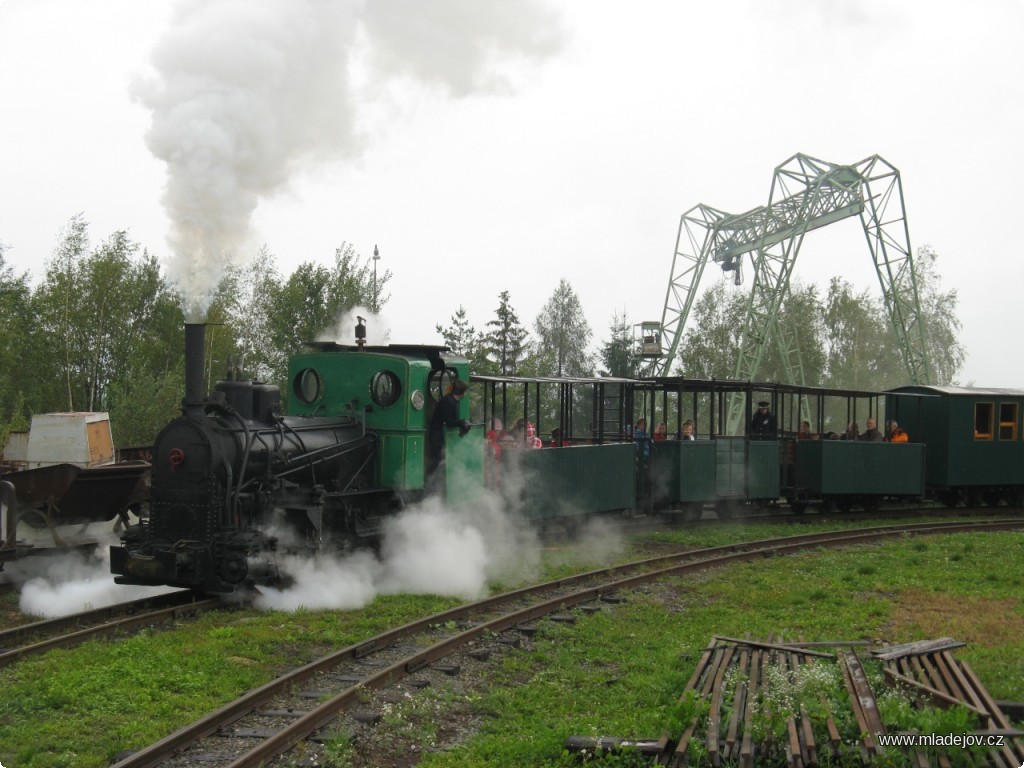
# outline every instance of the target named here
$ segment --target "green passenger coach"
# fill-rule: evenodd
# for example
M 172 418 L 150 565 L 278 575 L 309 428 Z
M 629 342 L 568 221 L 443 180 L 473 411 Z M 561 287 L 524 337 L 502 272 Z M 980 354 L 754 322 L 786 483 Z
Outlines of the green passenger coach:
M 962 502 L 974 507 L 982 503 L 994 506 L 1002 501 L 1017 505 L 1024 495 L 1021 469 L 1024 465 L 1024 443 L 1021 430 L 1021 420 L 1024 409 L 1024 390 L 911 385 L 890 390 L 887 394 L 886 414 L 908 433 L 911 441 L 925 443 L 927 447 L 926 482 L 929 492 L 946 505 L 953 506 Z

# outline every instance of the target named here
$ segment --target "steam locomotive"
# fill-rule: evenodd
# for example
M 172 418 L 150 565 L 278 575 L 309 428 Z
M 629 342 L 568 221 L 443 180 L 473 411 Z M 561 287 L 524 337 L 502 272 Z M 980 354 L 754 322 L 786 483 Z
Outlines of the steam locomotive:
M 432 408 L 457 378 L 468 379 L 468 362 L 437 346 L 366 346 L 364 322 L 360 318 L 354 347 L 321 341 L 290 361 L 287 417 L 282 415 L 280 389 L 231 372 L 204 398 L 205 328 L 198 324 L 186 325 L 186 389 L 182 415 L 162 429 L 154 444 L 149 515 L 124 531 L 121 544 L 110 548 L 110 565 L 116 583 L 189 587 L 219 594 L 278 579 L 277 554 L 284 552 L 308 554 L 330 547 L 346 548 L 379 536 L 384 518 L 427 493 L 427 429 Z M 479 430 L 451 443 L 447 477 L 449 498 L 456 500 L 474 485 L 459 482 L 460 471 L 479 476 L 483 437 Z M 463 402 L 461 418 L 468 418 L 468 402 Z
M 441 493 L 449 504 L 471 504 L 484 492 L 494 493 L 539 528 L 551 524 L 568 531 L 593 515 L 640 512 L 690 517 L 785 505 L 794 514 L 813 507 L 875 510 L 881 502 L 933 500 L 947 506 L 1004 503 L 1019 507 L 1024 499 L 1024 391 L 907 386 L 884 393 L 827 389 L 763 382 L 688 379 L 546 378 L 470 375 L 468 361 L 439 346 L 405 345 L 367 346 L 361 318 L 353 347 L 320 341 L 289 362 L 286 417 L 279 389 L 232 372 L 203 397 L 204 326 L 186 325 L 186 389 L 182 415 L 163 428 L 153 448 L 149 515 L 125 530 L 120 546 L 111 547 L 111 569 L 117 583 L 188 587 L 221 594 L 279 580 L 278 556 L 344 549 L 378 540 L 386 520 L 430 493 Z M 470 396 L 459 401 L 459 418 L 486 424 L 461 437 L 455 428 L 446 436 L 445 470 L 430 477 L 428 430 L 433 409 L 457 378 L 471 381 Z M 910 444 L 833 439 L 833 430 L 866 418 L 883 423 L 883 415 L 908 429 Z M 778 429 L 771 435 L 747 434 L 753 403 L 769 401 Z M 530 450 L 520 436 L 530 427 L 551 437 L 550 450 Z M 665 423 L 670 439 L 657 440 L 640 427 Z M 696 440 L 680 439 L 683 424 L 695 425 Z M 501 430 L 515 420 L 521 429 Z

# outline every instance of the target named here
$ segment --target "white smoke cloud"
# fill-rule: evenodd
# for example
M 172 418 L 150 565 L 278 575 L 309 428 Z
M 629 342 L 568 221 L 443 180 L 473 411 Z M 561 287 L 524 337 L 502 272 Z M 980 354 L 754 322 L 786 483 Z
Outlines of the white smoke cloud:
M 167 164 L 168 177 L 162 201 L 171 221 L 169 276 L 184 293 L 190 320 L 200 320 L 228 260 L 250 246 L 250 220 L 259 202 L 283 190 L 298 171 L 328 160 L 354 154 L 360 149 L 355 130 L 359 106 L 353 95 L 353 63 L 358 57 L 369 62 L 370 76 L 384 79 L 398 77 L 445 85 L 452 95 L 464 96 L 502 81 L 494 63 L 507 56 L 544 56 L 558 47 L 556 25 L 530 0 L 483 3 L 472 0 L 439 0 L 425 4 L 408 0 L 266 0 L 180 0 L 168 31 L 153 52 L 156 77 L 136 83 L 133 94 L 153 113 L 146 141 L 153 154 Z M 370 50 L 357 57 L 357 37 Z
M 353 609 L 363 607 L 380 594 L 437 594 L 472 600 L 486 596 L 494 583 L 510 586 L 536 579 L 541 571 L 541 559 L 545 549 L 538 531 L 511 500 L 520 498 L 518 491 L 527 481 L 513 461 L 503 467 L 504 496 L 485 491 L 470 503 L 452 507 L 433 495 L 385 522 L 383 539 L 376 554 L 364 550 L 342 558 L 320 557 L 314 559 L 282 558 L 278 565 L 293 581 L 286 589 L 262 588 L 256 606 L 265 609 Z M 624 550 L 623 534 L 610 520 L 583 517 L 576 509 L 533 510 L 565 515 L 565 524 L 548 554 L 551 562 L 596 568 Z M 533 498 L 545 498 L 542 492 Z
M 440 594 L 470 600 L 484 597 L 493 583 L 513 585 L 538 577 L 543 547 L 538 533 L 518 510 L 510 509 L 505 499 L 486 492 L 470 504 L 450 508 L 439 497 L 430 497 L 387 521 L 378 554 L 368 549 L 341 556 L 298 557 L 281 556 L 277 564 L 290 581 L 286 588 L 261 587 L 254 604 L 263 610 L 354 610 L 366 606 L 381 594 Z M 55 617 L 169 592 L 171 588 L 116 585 L 109 571 L 108 547 L 100 545 L 92 557 L 73 552 L 65 556 L 17 561 L 6 566 L 12 577 L 28 577 L 20 592 L 20 610 L 31 616 Z M 553 560 L 575 564 L 603 562 L 622 550 L 621 534 L 609 523 L 598 519 L 586 521 L 570 536 L 567 532 L 551 554 Z M 506 489 L 518 488 L 523 481 L 511 462 L 504 478 Z M 283 538 L 287 531 L 277 530 L 269 532 Z M 508 498 L 519 497 L 513 490 Z
M 351 3 L 304 0 L 267 0 L 258 4 L 238 0 L 184 0 L 178 4 L 170 29 L 153 52 L 157 80 L 136 85 L 135 94 L 154 114 L 146 142 L 153 154 L 167 163 L 168 181 L 162 200 L 173 225 L 168 239 L 174 253 L 168 271 L 187 295 L 193 311 L 201 311 L 222 272 L 223 259 L 247 245 L 250 219 L 260 199 L 281 190 L 297 168 L 344 150 L 349 142 L 351 123 L 346 61 L 354 26 L 354 9 Z
M 261 587 L 255 602 L 257 607 L 267 610 L 295 611 L 301 608 L 309 610 L 335 609 L 348 610 L 358 609 L 370 603 L 379 592 L 377 584 L 381 577 L 381 565 L 370 551 L 356 553 L 341 559 L 322 557 L 312 559 L 296 557 L 280 558 L 278 565 L 293 581 L 287 588 Z
M 114 583 L 109 564 L 109 548 L 100 545 L 94 555 L 86 556 L 73 551 L 61 556 L 54 555 L 19 561 L 12 570 L 12 576 L 29 576 L 20 589 L 19 609 L 27 615 L 52 618 L 176 591 L 167 587 L 148 587 L 119 585 Z
M 278 564 L 293 582 L 284 589 L 262 587 L 256 603 L 259 608 L 280 610 L 315 609 L 353 609 L 365 606 L 380 594 L 438 594 L 474 600 L 486 596 L 490 582 L 497 580 L 514 583 L 535 575 L 539 566 L 541 549 L 536 533 L 516 515 L 505 511 L 503 503 L 495 497 L 485 497 L 468 507 L 448 508 L 438 497 L 432 497 L 387 521 L 379 556 L 367 551 L 360 551 L 342 558 L 320 557 L 315 559 L 281 558 Z
M 388 344 L 391 334 L 390 324 L 383 313 L 375 313 L 367 306 L 358 306 L 343 313 L 330 327 L 323 330 L 316 337 L 316 341 L 332 341 L 341 345 L 353 346 L 356 340 L 355 331 L 359 317 L 363 319 L 366 332 L 366 345 L 371 346 L 382 346 Z
M 485 496 L 472 504 L 455 509 L 446 507 L 436 496 L 389 522 L 380 553 L 386 568 L 382 591 L 390 593 L 435 593 L 474 599 L 484 597 L 491 580 L 518 582 L 535 574 L 540 563 L 540 543 L 535 531 L 517 514 L 505 511 L 503 502 L 495 496 Z
M 405 78 L 440 85 L 453 95 L 459 97 L 508 89 L 509 81 L 501 65 L 517 58 L 541 58 L 556 53 L 561 45 L 561 32 L 557 18 L 538 0 L 519 0 L 515 2 L 481 2 L 477 0 L 433 0 L 427 5 L 410 0 L 372 0 L 359 17 L 370 41 L 369 59 L 372 71 L 382 78 Z
M 608 519 L 597 517 L 595 518 L 583 519 L 583 523 L 573 532 L 571 545 L 551 555 L 552 562 L 558 561 L 574 565 L 601 563 L 605 563 L 622 554 L 625 548 L 622 532 Z

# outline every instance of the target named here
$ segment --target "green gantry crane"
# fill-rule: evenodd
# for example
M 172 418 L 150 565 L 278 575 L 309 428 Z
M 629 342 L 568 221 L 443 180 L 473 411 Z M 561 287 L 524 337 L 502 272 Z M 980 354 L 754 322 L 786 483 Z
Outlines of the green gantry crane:
M 754 381 L 769 341 L 778 345 L 790 383 L 805 383 L 794 334 L 779 322 L 779 309 L 789 295 L 791 274 L 805 233 L 852 216 L 860 217 L 881 286 L 885 308 L 898 339 L 910 382 L 929 384 L 929 368 L 899 171 L 876 154 L 853 165 L 837 165 L 798 153 L 776 168 L 768 204 L 737 215 L 700 204 L 682 214 L 661 323 L 662 356 L 649 361 L 644 372 L 649 375 L 669 374 L 701 279 L 709 257 L 741 284 L 744 256 L 751 254 L 753 277 L 734 378 Z M 729 404 L 728 432 L 736 433 L 744 415 L 742 401 L 737 399 Z

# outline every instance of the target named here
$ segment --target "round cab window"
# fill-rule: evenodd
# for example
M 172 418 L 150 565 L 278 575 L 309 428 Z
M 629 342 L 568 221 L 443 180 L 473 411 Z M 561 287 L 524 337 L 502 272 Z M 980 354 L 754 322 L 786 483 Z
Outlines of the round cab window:
M 371 381 L 371 397 L 374 403 L 382 407 L 392 406 L 399 399 L 401 392 L 401 386 L 397 375 L 390 371 L 380 371 L 374 375 Z
M 313 369 L 304 369 L 297 374 L 294 383 L 295 394 L 300 401 L 305 404 L 311 404 L 320 398 L 322 391 L 322 383 L 319 374 Z
M 437 402 L 450 391 L 452 386 L 458 378 L 457 371 L 451 368 L 447 368 L 442 370 L 436 370 L 431 372 L 428 379 L 428 390 L 432 400 Z

